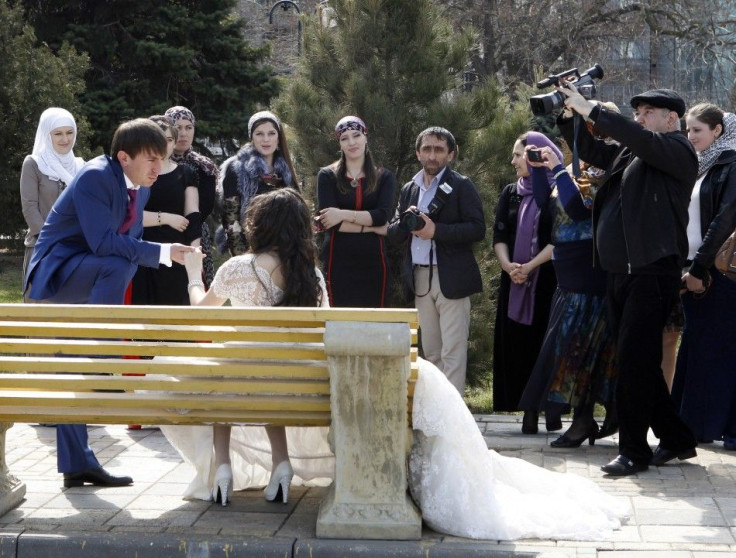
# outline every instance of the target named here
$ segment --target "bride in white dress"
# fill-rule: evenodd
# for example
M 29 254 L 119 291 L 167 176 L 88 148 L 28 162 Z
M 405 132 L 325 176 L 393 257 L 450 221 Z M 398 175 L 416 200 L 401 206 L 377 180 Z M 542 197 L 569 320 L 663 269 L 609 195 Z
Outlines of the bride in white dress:
M 629 515 L 628 505 L 622 500 L 610 496 L 591 481 L 575 475 L 551 472 L 519 459 L 506 457 L 488 449 L 475 421 L 457 391 L 434 365 L 420 359 L 419 375 L 413 399 L 414 444 L 409 459 L 410 491 L 421 510 L 424 522 L 438 532 L 477 539 L 510 540 L 524 538 L 599 540 L 608 538 Z M 229 453 L 233 485 L 236 490 L 266 486 L 266 496 L 269 501 L 283 479 L 278 467 L 286 463 L 295 483 L 329 484 L 334 470 L 334 460 L 327 441 L 327 429 L 314 427 L 277 429 L 283 432 L 286 441 L 275 451 L 288 451 L 287 459 L 272 459 L 271 448 L 273 440 L 262 427 L 233 426 L 229 436 Z M 282 291 L 275 282 L 273 273 L 260 265 L 264 261 L 260 255 L 246 254 L 231 259 L 219 269 L 211 290 L 222 300 L 229 298 L 234 305 L 274 305 Z M 208 500 L 216 498 L 217 460 L 213 426 L 168 426 L 161 428 L 169 441 L 195 469 L 196 475 L 184 496 Z M 287 189 L 254 198 L 253 207 L 275 203 L 274 198 L 287 196 L 305 204 L 298 195 Z M 196 262 L 195 258 L 188 267 L 196 284 Z M 325 305 L 324 280 L 318 275 Z M 288 482 L 284 494 L 288 496 Z

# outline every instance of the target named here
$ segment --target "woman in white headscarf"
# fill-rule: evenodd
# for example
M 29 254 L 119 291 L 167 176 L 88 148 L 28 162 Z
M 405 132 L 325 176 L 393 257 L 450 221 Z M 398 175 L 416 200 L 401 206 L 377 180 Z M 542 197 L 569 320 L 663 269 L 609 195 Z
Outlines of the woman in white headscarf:
M 20 181 L 20 190 L 22 210 L 28 229 L 25 239 L 25 255 L 23 265 L 24 276 L 39 233 L 52 206 L 63 190 L 72 180 L 85 163 L 82 158 L 74 156 L 73 149 L 77 135 L 76 123 L 71 113 L 64 109 L 56 107 L 52 107 L 45 110 L 41 115 L 35 138 L 32 154 L 26 157 L 23 164 Z

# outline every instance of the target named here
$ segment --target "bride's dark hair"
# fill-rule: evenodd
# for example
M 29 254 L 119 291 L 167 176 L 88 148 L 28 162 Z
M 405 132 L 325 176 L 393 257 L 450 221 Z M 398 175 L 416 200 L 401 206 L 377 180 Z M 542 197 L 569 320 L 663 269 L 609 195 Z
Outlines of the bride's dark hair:
M 306 203 L 299 193 L 290 188 L 281 188 L 268 193 L 255 196 L 251 201 L 245 215 L 244 230 L 251 252 L 258 253 L 273 250 L 278 254 L 285 282 L 284 297 L 278 306 L 297 306 L 312 307 L 322 305 L 322 292 L 316 272 L 316 250 L 312 230 L 312 218 Z

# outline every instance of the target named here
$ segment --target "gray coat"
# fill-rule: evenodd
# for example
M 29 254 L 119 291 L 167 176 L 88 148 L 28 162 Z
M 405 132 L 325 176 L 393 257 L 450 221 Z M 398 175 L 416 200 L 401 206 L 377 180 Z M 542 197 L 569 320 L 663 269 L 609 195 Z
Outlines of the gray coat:
M 39 233 L 54 203 L 66 186 L 61 180 L 52 180 L 46 175 L 41 173 L 35 160 L 30 155 L 25 158 L 22 168 L 20 183 L 20 190 L 22 210 L 28 229 L 24 243 L 26 247 L 34 247 Z

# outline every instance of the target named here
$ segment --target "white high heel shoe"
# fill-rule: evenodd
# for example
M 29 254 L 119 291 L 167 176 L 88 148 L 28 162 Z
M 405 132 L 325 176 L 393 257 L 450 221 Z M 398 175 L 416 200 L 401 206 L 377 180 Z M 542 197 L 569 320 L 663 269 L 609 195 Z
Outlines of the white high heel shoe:
M 281 494 L 281 500 L 285 505 L 288 501 L 288 496 L 290 484 L 294 474 L 291 464 L 287 459 L 278 464 L 272 473 L 268 486 L 264 490 L 264 498 L 268 501 L 273 502 L 277 500 Z
M 221 501 L 222 506 L 226 506 L 232 499 L 233 491 L 233 476 L 230 464 L 225 463 L 220 465 L 216 471 L 214 479 L 214 485 L 212 489 L 212 499 L 216 502 Z

